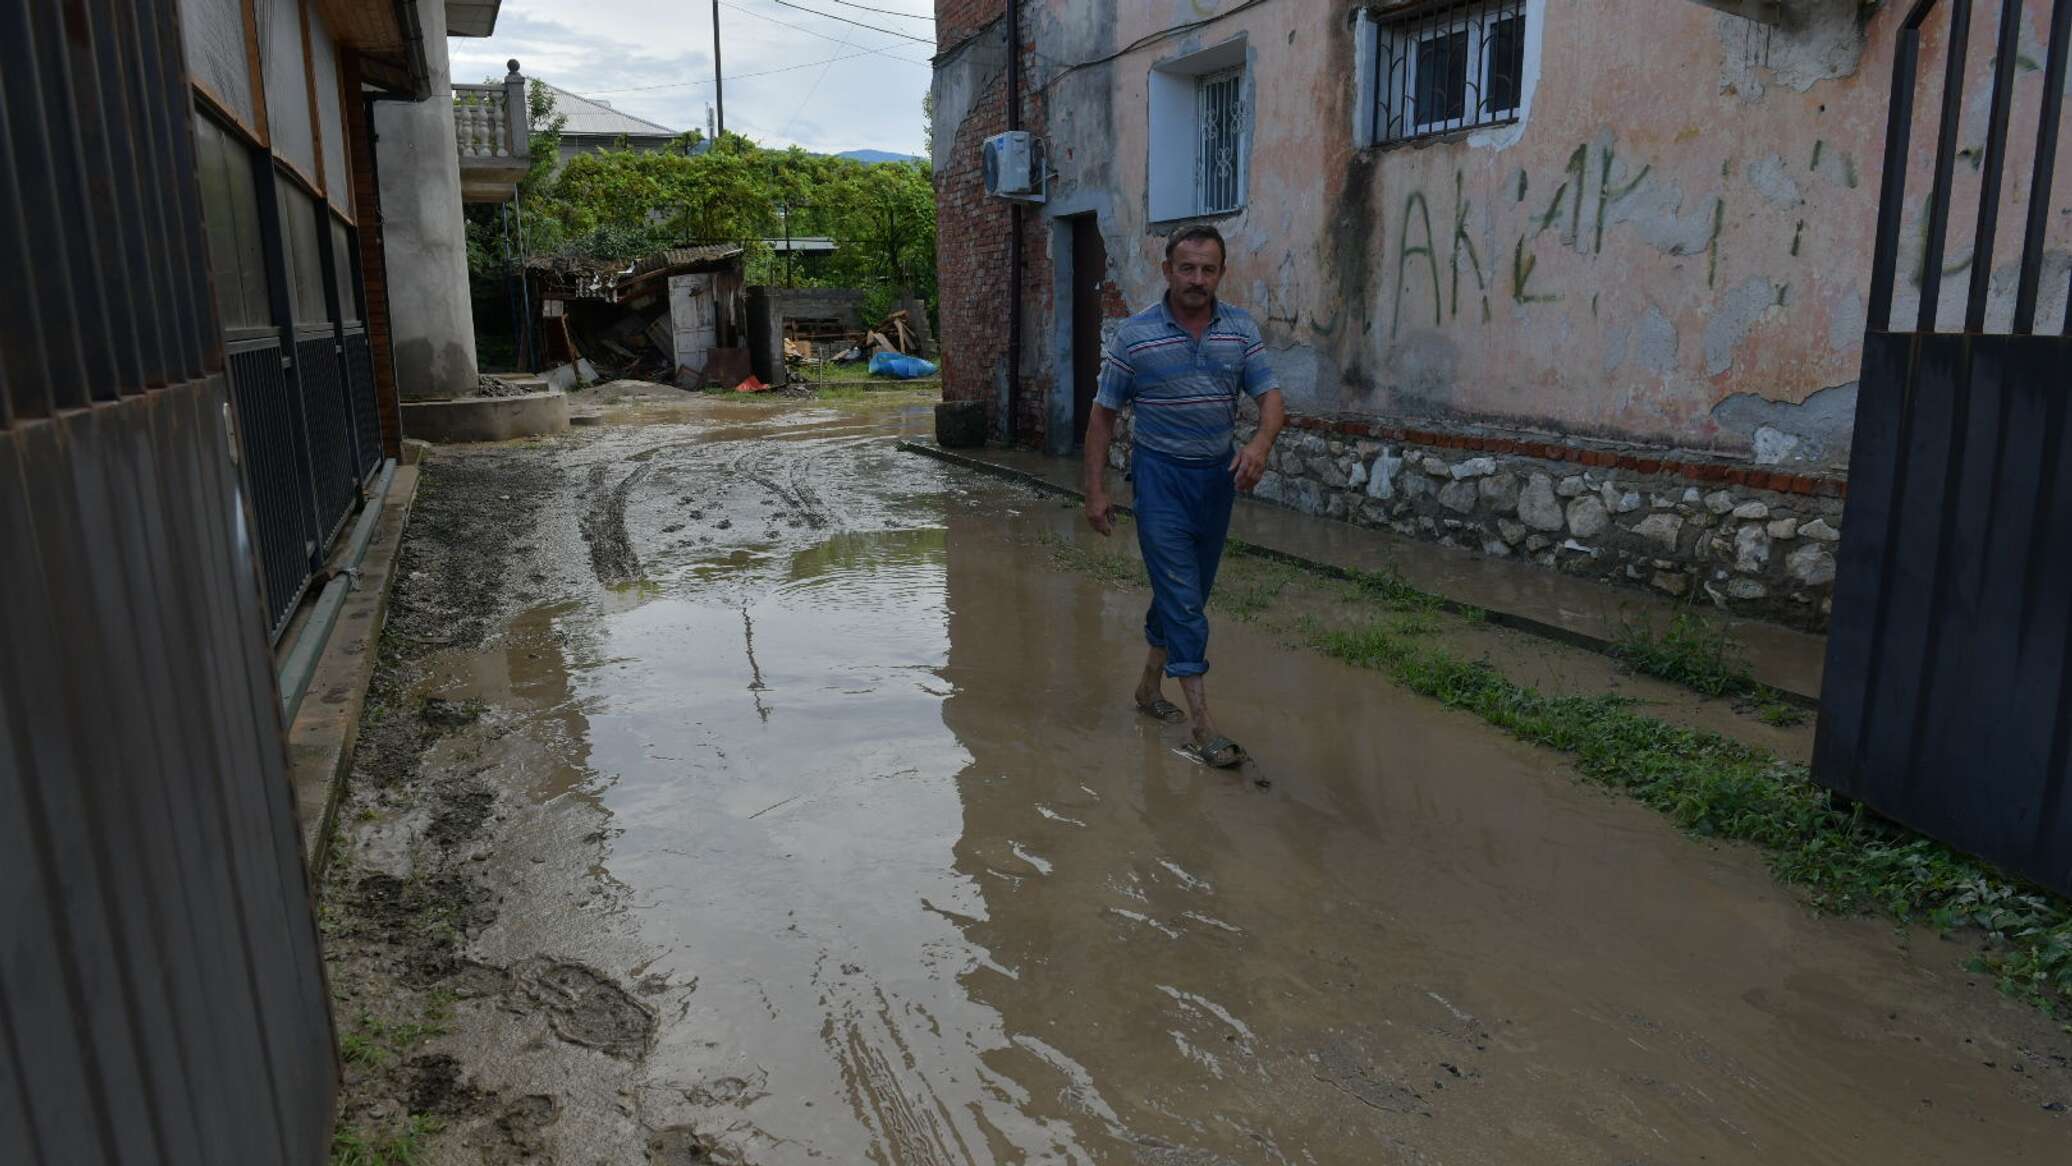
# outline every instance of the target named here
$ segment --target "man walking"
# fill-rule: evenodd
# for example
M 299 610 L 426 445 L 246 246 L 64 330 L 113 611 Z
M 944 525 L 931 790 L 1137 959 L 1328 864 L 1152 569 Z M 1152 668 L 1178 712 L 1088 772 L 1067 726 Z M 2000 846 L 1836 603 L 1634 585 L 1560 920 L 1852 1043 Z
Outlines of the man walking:
M 1104 537 L 1113 531 L 1113 506 L 1102 480 L 1118 410 L 1135 401 L 1133 475 L 1138 535 L 1154 598 L 1146 618 L 1147 659 L 1135 696 L 1140 711 L 1172 724 L 1191 716 L 1194 746 L 1204 763 L 1232 767 L 1245 760 L 1243 749 L 1216 730 L 1205 694 L 1208 629 L 1204 608 L 1217 574 L 1235 495 L 1257 485 L 1286 414 L 1257 326 L 1247 313 L 1216 298 L 1228 251 L 1217 229 L 1202 225 L 1183 228 L 1168 240 L 1163 270 L 1169 288 L 1160 303 L 1124 321 L 1105 358 L 1085 440 L 1085 515 Z M 1240 392 L 1259 401 L 1259 430 L 1252 441 L 1236 449 L 1234 431 Z M 1177 678 L 1189 707 L 1186 714 L 1161 695 L 1165 676 Z

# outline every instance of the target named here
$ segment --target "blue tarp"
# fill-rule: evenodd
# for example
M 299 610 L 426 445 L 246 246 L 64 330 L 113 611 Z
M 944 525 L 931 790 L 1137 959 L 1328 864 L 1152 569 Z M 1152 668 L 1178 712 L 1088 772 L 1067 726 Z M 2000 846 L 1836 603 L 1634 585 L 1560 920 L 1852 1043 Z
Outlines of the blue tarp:
M 938 366 L 921 358 L 895 353 L 881 352 L 872 356 L 868 369 L 870 375 L 891 377 L 899 379 L 914 379 L 935 376 L 938 371 Z

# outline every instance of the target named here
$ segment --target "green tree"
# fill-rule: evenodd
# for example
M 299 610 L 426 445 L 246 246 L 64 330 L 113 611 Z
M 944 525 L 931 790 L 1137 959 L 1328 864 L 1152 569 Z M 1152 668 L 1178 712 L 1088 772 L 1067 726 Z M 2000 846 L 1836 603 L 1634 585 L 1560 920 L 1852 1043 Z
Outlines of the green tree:
M 732 132 L 710 142 L 700 131 L 685 132 L 661 151 L 603 150 L 559 162 L 559 141 L 566 119 L 555 108 L 551 91 L 537 81 L 529 94 L 534 166 L 520 183 L 516 208 L 469 207 L 471 271 L 486 278 L 510 274 L 522 256 L 567 255 L 620 260 L 672 246 L 703 242 L 740 242 L 747 247 L 750 282 L 782 282 L 786 266 L 762 240 L 780 238 L 788 224 L 792 236 L 827 236 L 837 244 L 834 255 L 793 263 L 790 277 L 800 285 L 858 287 L 871 293 L 869 311 L 878 311 L 900 295 L 917 294 L 932 306 L 936 296 L 934 194 L 927 163 L 866 164 L 792 148 L 770 149 Z

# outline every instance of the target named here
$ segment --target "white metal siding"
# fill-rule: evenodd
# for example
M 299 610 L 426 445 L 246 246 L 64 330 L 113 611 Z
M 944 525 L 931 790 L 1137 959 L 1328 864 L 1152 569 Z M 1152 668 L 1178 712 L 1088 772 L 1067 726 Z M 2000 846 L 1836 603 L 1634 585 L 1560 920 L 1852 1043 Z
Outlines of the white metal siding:
M 333 207 L 348 216 L 352 215 L 352 193 L 345 146 L 345 127 L 342 113 L 336 51 L 329 32 L 314 11 L 311 16 L 310 62 L 315 85 L 319 126 L 321 130 L 325 185 L 329 201 Z
M 307 68 L 303 51 L 300 0 L 256 0 L 263 14 L 261 42 L 270 138 L 273 151 L 313 179 L 316 173 L 314 139 L 309 110 Z
M 257 112 L 247 59 L 241 0 L 182 0 L 180 7 L 182 31 L 188 66 L 194 78 L 250 127 L 257 127 Z

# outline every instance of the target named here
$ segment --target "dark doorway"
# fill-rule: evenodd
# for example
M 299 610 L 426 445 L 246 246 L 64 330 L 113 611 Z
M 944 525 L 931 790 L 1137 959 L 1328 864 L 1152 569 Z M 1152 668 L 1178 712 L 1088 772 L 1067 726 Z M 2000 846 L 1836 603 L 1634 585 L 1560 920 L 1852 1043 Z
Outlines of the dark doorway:
M 1101 326 L 1103 314 L 1101 290 L 1106 271 L 1106 255 L 1096 216 L 1087 215 L 1071 218 L 1072 253 L 1071 319 L 1074 447 L 1083 444 L 1097 387 L 1102 356 Z

